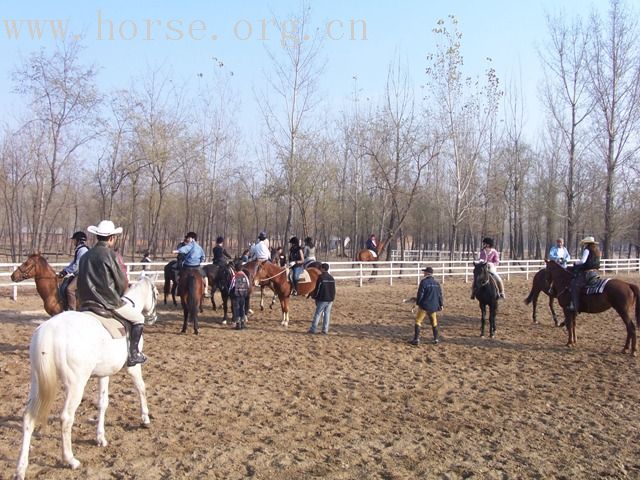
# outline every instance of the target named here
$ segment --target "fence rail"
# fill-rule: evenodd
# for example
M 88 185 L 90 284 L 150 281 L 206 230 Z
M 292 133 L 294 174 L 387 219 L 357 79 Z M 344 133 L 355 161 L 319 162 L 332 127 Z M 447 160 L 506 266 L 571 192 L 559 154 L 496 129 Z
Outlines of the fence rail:
M 418 284 L 423 275 L 421 270 L 428 266 L 432 266 L 435 276 L 444 282 L 448 279 L 457 278 L 463 278 L 467 283 L 473 276 L 473 263 L 469 261 L 429 260 L 431 261 L 389 261 L 367 262 L 329 262 L 330 270 L 336 281 L 356 281 L 361 287 L 367 280 L 375 278 L 386 279 L 391 286 L 394 280 L 405 279 L 413 279 Z M 519 276 L 524 275 L 527 280 L 545 265 L 542 260 L 508 260 L 500 263 L 498 271 L 503 279 L 510 280 L 512 276 Z M 600 271 L 604 274 L 616 274 L 623 273 L 640 275 L 640 258 L 634 259 L 605 259 L 601 261 Z M 143 274 L 152 277 L 155 283 L 164 283 L 163 269 L 166 262 L 154 262 L 150 263 L 126 263 L 130 280 L 134 280 Z M 17 299 L 19 289 L 34 289 L 36 284 L 32 281 L 17 283 L 11 282 L 10 275 L 20 264 L 16 263 L 0 263 L 0 288 L 11 288 L 11 299 Z M 68 264 L 67 263 L 54 263 L 50 265 L 57 271 Z

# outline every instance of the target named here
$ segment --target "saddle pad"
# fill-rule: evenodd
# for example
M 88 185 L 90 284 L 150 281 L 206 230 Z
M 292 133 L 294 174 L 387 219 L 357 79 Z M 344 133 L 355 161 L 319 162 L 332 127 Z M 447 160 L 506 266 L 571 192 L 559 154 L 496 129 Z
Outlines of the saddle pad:
M 100 321 L 104 328 L 106 329 L 113 339 L 120 339 L 126 337 L 126 330 L 123 324 L 117 320 L 113 318 L 106 318 L 98 315 L 90 311 L 85 311 L 81 313 L 84 313 Z
M 299 284 L 304 283 L 310 283 L 311 279 L 309 274 L 307 270 L 303 270 L 301 274 L 297 283 Z M 289 269 L 288 278 L 289 281 L 292 282 L 293 269 Z
M 307 270 L 303 270 L 303 271 L 300 276 L 298 282 L 298 284 L 303 283 L 307 283 L 311 282 L 311 279 L 309 274 Z
M 596 283 L 592 285 L 588 285 L 585 290 L 585 294 L 588 295 L 599 294 L 603 293 L 604 289 L 610 278 L 605 278 L 607 279 L 598 279 Z

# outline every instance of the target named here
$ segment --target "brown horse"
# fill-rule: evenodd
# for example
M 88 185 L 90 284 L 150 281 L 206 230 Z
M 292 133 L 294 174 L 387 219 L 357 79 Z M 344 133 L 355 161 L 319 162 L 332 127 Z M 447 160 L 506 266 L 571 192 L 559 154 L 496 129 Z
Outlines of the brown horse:
M 555 326 L 559 326 L 558 318 L 554 309 L 555 290 L 550 289 L 552 286 L 547 274 L 546 269 L 540 269 L 533 278 L 531 291 L 524 301 L 526 305 L 533 304 L 533 314 L 532 316 L 534 324 L 539 324 L 536 313 L 537 307 L 537 302 L 539 295 L 541 292 L 545 294 L 549 297 L 549 307 Z
M 181 304 L 183 309 L 184 319 L 181 333 L 186 333 L 189 320 L 193 322 L 194 332 L 197 336 L 199 333 L 198 314 L 202 309 L 202 304 L 204 296 L 204 283 L 203 278 L 197 268 L 183 268 L 180 273 L 180 278 L 178 284 L 178 293 L 181 298 Z
M 11 275 L 11 280 L 17 283 L 28 279 L 35 278 L 37 292 L 43 300 L 45 311 L 52 316 L 62 312 L 63 310 L 63 305 L 59 298 L 59 286 L 62 281 L 62 278 L 57 277 L 56 273 L 43 256 L 39 253 L 30 254 L 26 261 L 17 268 Z
M 640 328 L 640 290 L 638 286 L 612 277 L 606 284 L 602 293 L 590 295 L 580 294 L 580 312 L 591 313 L 600 313 L 612 308 L 619 314 L 626 326 L 627 334 L 623 354 L 631 348 L 631 354 L 636 357 L 636 327 L 628 310 L 635 304 L 636 323 Z M 563 309 L 565 317 L 565 323 L 568 333 L 567 347 L 572 347 L 576 345 L 577 341 L 575 329 L 576 327 L 577 313 L 567 309 L 571 301 L 570 286 L 572 278 L 572 273 L 553 261 L 547 261 L 546 269 L 557 292 L 558 302 Z
M 374 256 L 370 250 L 365 248 L 366 249 L 359 250 L 356 257 L 357 261 L 362 262 L 369 262 L 376 261 L 380 260 L 380 258 L 384 250 L 386 244 L 385 240 L 378 243 L 376 251 L 377 256 Z
M 282 312 L 282 320 L 281 325 L 288 326 L 289 320 L 289 301 L 292 289 L 292 286 L 288 278 L 289 269 L 282 268 L 270 262 L 265 262 L 257 266 L 258 267 L 252 280 L 254 286 L 260 286 L 267 285 L 270 281 L 273 288 L 279 299 Z M 320 269 L 313 267 L 304 270 L 310 275 L 310 282 L 305 283 L 299 282 L 297 285 L 297 291 L 299 296 L 308 295 L 314 291 L 316 287 L 317 280 L 321 273 Z

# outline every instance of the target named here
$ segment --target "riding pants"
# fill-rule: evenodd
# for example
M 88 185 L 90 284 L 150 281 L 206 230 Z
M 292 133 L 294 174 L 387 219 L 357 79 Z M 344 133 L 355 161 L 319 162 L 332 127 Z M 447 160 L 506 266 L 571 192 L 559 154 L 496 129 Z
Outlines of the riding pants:
M 504 293 L 504 286 L 503 281 L 497 272 L 495 265 L 491 263 L 488 263 L 488 268 L 490 273 L 492 274 L 496 281 L 498 286 L 499 292 L 500 293 Z
M 145 319 L 141 312 L 140 312 L 134 308 L 132 301 L 127 298 L 123 297 L 124 304 L 120 307 L 114 310 L 117 315 L 123 318 L 133 324 L 143 324 Z
M 417 312 L 415 321 L 415 325 L 421 327 L 424 320 L 428 315 L 432 327 L 437 327 L 438 324 L 437 319 L 437 312 L 428 312 L 420 307 L 419 306 Z

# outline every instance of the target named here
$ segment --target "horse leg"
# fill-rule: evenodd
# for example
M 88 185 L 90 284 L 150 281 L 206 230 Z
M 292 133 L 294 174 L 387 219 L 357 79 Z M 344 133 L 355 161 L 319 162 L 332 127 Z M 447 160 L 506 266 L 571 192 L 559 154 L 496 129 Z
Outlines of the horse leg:
M 481 330 L 480 337 L 484 337 L 485 335 L 485 331 L 486 311 L 486 307 L 485 305 L 481 305 Z
M 30 401 L 24 413 L 23 420 L 23 441 L 16 471 L 14 478 L 17 480 L 24 480 L 29 460 L 29 450 L 31 438 L 35 427 L 35 423 L 36 413 L 31 411 L 32 402 Z
M 188 309 L 186 304 L 183 304 L 183 326 L 181 332 L 182 333 L 186 333 L 187 329 L 188 321 Z
M 497 305 L 490 305 L 489 310 L 490 335 L 490 338 L 495 338 L 496 334 L 496 321 L 497 309 Z
M 227 324 L 228 312 L 228 303 L 229 295 L 227 294 L 222 294 L 223 310 L 223 318 L 222 325 L 226 325 Z
M 551 312 L 552 318 L 554 322 L 554 325 L 558 328 L 559 324 L 558 318 L 553 306 L 554 302 L 554 297 L 550 295 L 549 296 L 549 308 Z
M 288 298 L 284 298 L 280 300 L 280 301 L 282 313 L 282 318 L 281 325 L 285 327 L 288 327 L 289 318 L 288 311 Z
M 537 303 L 540 291 L 538 289 L 533 295 L 531 300 L 533 309 L 532 320 L 533 318 L 533 324 L 539 324 L 538 320 L 537 319 Z
M 264 311 L 264 286 L 261 286 L 260 289 L 260 310 L 263 311 Z
M 139 396 L 141 412 L 141 418 L 143 426 L 148 426 L 150 422 L 148 404 L 147 405 L 146 387 L 142 375 L 142 371 L 141 364 L 137 364 L 137 365 L 127 368 L 127 372 L 131 377 L 133 381 Z
M 73 469 L 79 468 L 81 463 L 73 456 L 71 435 L 76 411 L 82 399 L 84 388 L 89 377 L 85 378 L 76 379 L 76 382 L 66 386 L 67 393 L 64 405 L 61 414 L 62 440 L 62 448 L 63 460 Z
M 99 377 L 99 382 L 98 403 L 99 411 L 97 429 L 97 444 L 105 448 L 108 444 L 105 434 L 105 417 L 109 402 L 109 376 Z

